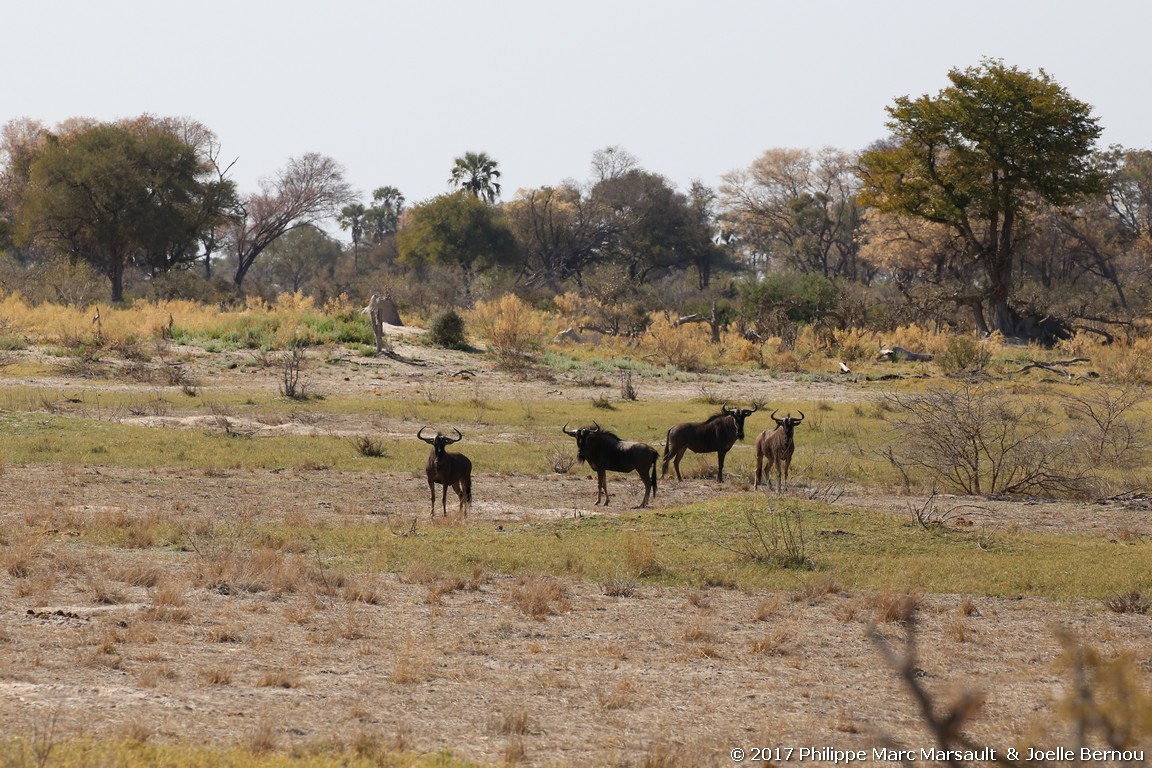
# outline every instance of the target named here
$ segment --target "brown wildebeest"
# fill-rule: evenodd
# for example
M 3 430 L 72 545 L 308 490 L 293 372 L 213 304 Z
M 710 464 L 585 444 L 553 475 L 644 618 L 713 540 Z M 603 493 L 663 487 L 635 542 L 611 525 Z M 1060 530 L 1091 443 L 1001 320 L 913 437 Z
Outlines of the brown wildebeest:
M 788 480 L 790 465 L 795 448 L 794 437 L 794 429 L 805 417 L 801 410 L 799 418 L 793 418 L 789 412 L 783 419 L 777 419 L 775 409 L 770 417 L 777 425 L 773 430 L 764 430 L 758 437 L 756 443 L 757 458 L 755 488 L 761 484 L 763 462 L 766 457 L 768 461 L 768 474 L 766 479 L 770 490 L 772 487 L 770 475 L 774 466 L 777 474 L 777 490 L 783 490 L 783 484 Z
M 644 443 L 622 440 L 612 432 L 603 430 L 595 421 L 593 426 L 569 431 L 566 423 L 562 430 L 576 439 L 578 451 L 577 459 L 588 464 L 597 473 L 598 485 L 597 507 L 603 496 L 604 506 L 608 505 L 610 499 L 606 485 L 606 471 L 627 472 L 636 471 L 645 486 L 645 496 L 639 507 L 646 507 L 650 497 L 657 493 L 656 464 L 660 456 L 655 449 Z
M 716 452 L 718 456 L 718 481 L 722 483 L 725 457 L 732 447 L 735 441 L 744 439 L 744 420 L 757 410 L 757 405 L 750 409 L 729 409 L 725 403 L 720 413 L 714 415 L 704 422 L 692 422 L 679 424 L 670 428 L 667 433 L 662 466 L 662 476 L 666 476 L 669 460 L 672 460 L 678 481 L 682 479 L 679 466 L 685 451 L 690 450 L 696 453 Z
M 472 503 L 471 477 L 472 463 L 464 454 L 446 452 L 445 447 L 462 439 L 462 434 L 454 428 L 457 435 L 455 439 L 438 432 L 434 438 L 426 438 L 421 434 L 426 427 L 422 427 L 416 435 L 419 439 L 433 446 L 426 465 L 426 473 L 431 495 L 431 514 L 435 517 L 435 484 L 443 484 L 442 501 L 443 514 L 446 518 L 446 496 L 447 490 L 450 484 L 459 498 L 459 510 L 466 518 L 467 508 Z

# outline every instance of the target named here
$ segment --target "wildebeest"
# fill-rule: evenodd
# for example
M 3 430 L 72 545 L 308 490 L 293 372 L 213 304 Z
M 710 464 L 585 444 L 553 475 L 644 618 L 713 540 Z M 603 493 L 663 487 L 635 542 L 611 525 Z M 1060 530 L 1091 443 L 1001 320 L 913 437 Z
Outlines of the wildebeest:
M 672 459 L 678 481 L 682 479 L 679 467 L 685 451 L 690 450 L 696 453 L 716 452 L 718 456 L 718 481 L 722 482 L 725 456 L 736 440 L 744 440 L 744 420 L 757 410 L 757 405 L 750 409 L 729 409 L 725 403 L 720 412 L 703 422 L 681 423 L 670 428 L 667 433 L 662 466 L 662 476 L 666 476 L 669 460 Z
M 805 417 L 801 410 L 799 418 L 793 418 L 789 412 L 782 420 L 775 417 L 778 411 L 774 410 L 771 417 L 777 425 L 773 430 L 764 430 L 758 437 L 756 443 L 756 472 L 755 487 L 761 485 L 763 460 L 768 459 L 768 475 L 766 479 L 770 490 L 772 486 L 770 476 L 774 466 L 777 474 L 777 490 L 783 490 L 781 472 L 783 476 L 783 482 L 787 481 L 791 462 L 795 448 L 794 437 L 794 429 Z
M 645 486 L 644 498 L 638 507 L 647 507 L 650 495 L 654 496 L 657 490 L 656 467 L 659 455 L 655 449 L 645 443 L 622 440 L 612 432 L 604 430 L 594 421 L 593 426 L 580 428 L 573 431 L 567 430 L 567 424 L 562 428 L 565 433 L 575 438 L 577 445 L 577 459 L 588 464 L 597 474 L 598 486 L 597 507 L 603 496 L 604 506 L 608 505 L 610 499 L 606 485 L 606 471 L 627 472 L 636 471 Z
M 447 452 L 444 447 L 462 440 L 462 435 L 458 429 L 453 428 L 457 435 L 455 439 L 438 432 L 434 438 L 423 437 L 422 432 L 428 427 L 421 427 L 417 435 L 419 439 L 433 446 L 426 465 L 426 473 L 431 495 L 431 515 L 435 517 L 435 487 L 438 483 L 443 485 L 442 500 L 442 511 L 446 518 L 446 496 L 447 490 L 450 484 L 459 498 L 459 511 L 467 517 L 467 507 L 472 503 L 471 475 L 472 463 L 464 454 Z

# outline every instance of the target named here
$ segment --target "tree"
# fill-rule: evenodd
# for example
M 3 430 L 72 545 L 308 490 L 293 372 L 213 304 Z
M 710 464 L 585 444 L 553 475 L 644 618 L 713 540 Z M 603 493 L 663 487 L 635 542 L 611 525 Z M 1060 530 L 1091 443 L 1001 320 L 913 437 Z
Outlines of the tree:
M 373 205 L 367 209 L 364 216 L 366 224 L 370 231 L 373 243 L 380 244 L 386 236 L 396 233 L 400 216 L 404 209 L 405 198 L 397 188 L 390 186 L 382 186 L 373 191 Z
M 933 96 L 900 97 L 888 109 L 892 140 L 865 152 L 859 163 L 863 183 L 862 202 L 884 212 L 910 215 L 950 227 L 963 238 L 967 256 L 981 264 L 984 282 L 976 296 L 977 326 L 1019 336 L 1025 325 L 1012 305 L 1016 250 L 1026 230 L 1028 216 L 1040 202 L 1062 207 L 1102 189 L 1103 176 L 1093 162 L 1093 146 L 1102 131 L 1087 104 L 1073 98 L 1041 69 L 1037 75 L 1004 65 L 999 60 L 985 59 L 981 66 L 949 71 L 950 86 Z M 986 303 L 991 323 L 983 316 Z
M 470 302 L 472 281 L 477 270 L 512 262 L 516 256 L 516 243 L 500 210 L 482 201 L 476 196 L 463 190 L 443 195 L 416 206 L 408 212 L 408 224 L 398 232 L 399 259 L 410 266 L 418 267 L 431 263 L 460 267 L 465 281 L 466 300 Z
M 338 224 L 342 230 L 350 230 L 353 246 L 354 268 L 357 272 L 359 268 L 359 246 L 365 226 L 366 209 L 364 205 L 358 202 L 343 206 L 337 219 Z
M 457 157 L 449 181 L 455 188 L 469 191 L 474 197 L 493 204 L 500 194 L 500 185 L 497 179 L 501 176 L 497 162 L 485 153 L 466 152 L 463 157 Z
M 40 241 L 73 260 L 90 263 L 110 280 L 112 302 L 122 301 L 125 270 L 130 265 L 146 266 L 156 273 L 178 262 L 195 258 L 198 233 L 219 213 L 212 209 L 224 188 L 213 188 L 195 148 L 161 121 L 142 119 L 134 122 L 89 125 L 61 135 L 50 135 L 30 166 L 19 210 L 17 236 L 23 242 Z
M 285 292 L 294 293 L 304 290 L 312 280 L 331 278 L 341 251 L 340 243 L 312 224 L 291 229 L 270 245 L 263 271 L 271 289 L 277 293 Z
M 615 262 L 626 267 L 630 280 L 637 284 L 645 282 L 654 271 L 692 268 L 701 243 L 711 239 L 710 223 L 701 219 L 699 210 L 690 210 L 688 199 L 672 188 L 663 176 L 645 171 L 633 169 L 596 183 L 590 193 L 599 220 L 598 225 L 604 237 L 598 249 L 599 260 Z
M 574 276 L 579 283 L 584 270 L 596 257 L 598 248 L 605 243 L 605 235 L 600 218 L 593 213 L 594 206 L 574 184 L 567 183 L 555 188 L 551 187 L 519 191 L 515 199 L 502 205 L 523 260 L 521 274 L 529 285 L 547 284 L 558 290 L 561 282 Z
M 261 191 L 243 198 L 241 211 L 231 228 L 230 243 L 235 259 L 234 286 L 240 292 L 244 278 L 256 260 L 274 241 L 293 228 L 316 223 L 332 216 L 344 205 L 354 201 L 352 189 L 344 180 L 344 170 L 334 159 L 315 153 L 309 153 L 293 159 L 273 179 L 262 182 Z
M 782 261 L 803 272 L 817 272 L 826 277 L 843 276 L 853 280 L 863 276 L 859 268 L 857 243 L 854 235 L 860 219 L 856 199 L 859 183 L 855 172 L 853 156 L 840 150 L 826 148 L 817 152 L 805 149 L 769 149 L 748 168 L 725 174 L 720 191 L 720 204 L 723 210 L 724 229 L 765 261 Z

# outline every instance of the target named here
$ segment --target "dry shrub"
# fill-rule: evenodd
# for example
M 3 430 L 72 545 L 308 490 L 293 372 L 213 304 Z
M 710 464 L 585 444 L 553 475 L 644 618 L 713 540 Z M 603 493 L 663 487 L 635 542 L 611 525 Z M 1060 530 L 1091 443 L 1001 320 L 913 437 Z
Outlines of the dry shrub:
M 429 678 L 432 667 L 427 646 L 409 635 L 405 640 L 403 646 L 397 651 L 393 669 L 389 677 L 390 681 L 397 684 L 415 684 L 424 682 Z
M 687 371 L 698 371 L 705 368 L 711 356 L 712 347 L 708 331 L 697 324 L 675 325 L 669 319 L 658 313 L 653 313 L 648 331 L 642 338 L 642 346 L 650 350 L 663 362 L 676 368 Z
M 601 689 L 596 692 L 599 704 L 604 710 L 612 710 L 629 709 L 636 705 L 639 699 L 638 690 L 629 678 L 623 678 L 608 690 Z
M 300 686 L 300 677 L 298 671 L 289 669 L 273 669 L 265 672 L 260 679 L 258 685 L 262 687 L 293 689 Z
M 650 535 L 644 532 L 627 534 L 624 543 L 626 564 L 629 570 L 639 578 L 658 575 L 662 573 L 664 569 L 656 559 L 655 546 Z
M 634 579 L 622 576 L 618 574 L 601 584 L 602 593 L 607 596 L 616 597 L 633 597 L 636 593 L 638 585 Z
M 944 628 L 946 636 L 958 643 L 965 643 L 971 641 L 973 632 L 961 618 L 953 617 L 945 622 Z
M 830 576 L 825 575 L 809 581 L 791 596 L 792 602 L 805 602 L 813 605 L 824 599 L 828 594 L 839 594 L 843 591 L 839 584 Z
M 522 708 L 517 708 L 504 712 L 497 726 L 496 730 L 503 735 L 514 735 L 518 736 L 527 735 L 531 730 L 531 719 L 528 711 Z
M 247 734 L 244 745 L 252 754 L 261 755 L 271 753 L 278 749 L 278 736 L 274 725 L 266 720 L 261 720 L 251 732 Z
M 792 653 L 790 645 L 793 640 L 793 634 L 788 630 L 781 627 L 749 642 L 749 650 L 753 655 L 784 656 Z
M 969 381 L 916 394 L 890 394 L 885 398 L 899 415 L 892 421 L 897 433 L 894 463 L 923 469 L 945 487 L 969 495 L 1018 494 L 1029 493 L 1044 496 L 1081 494 L 1092 468 L 1083 463 L 1079 447 L 1058 429 L 1055 417 L 1033 403 L 1006 396 L 1002 389 L 988 384 Z
M 571 607 L 569 600 L 570 594 L 568 588 L 557 579 L 548 575 L 541 574 L 519 578 L 510 591 L 510 600 L 522 613 L 534 619 L 541 620 L 548 616 L 570 611 Z
M 867 601 L 874 610 L 876 623 L 906 623 L 912 619 L 921 601 L 921 596 L 913 594 L 885 591 L 872 595 Z
M 213 668 L 201 669 L 198 674 L 201 681 L 210 686 L 224 686 L 231 685 L 234 679 L 234 670 L 229 667 L 211 667 Z
M 979 617 L 981 614 L 976 605 L 974 600 L 969 596 L 965 596 L 958 606 L 958 613 L 962 616 L 974 616 Z
M 1152 600 L 1139 591 L 1124 592 L 1104 600 L 1105 605 L 1113 612 L 1120 613 L 1147 614 L 1152 606 Z
M 425 561 L 421 560 L 417 560 L 410 563 L 404 574 L 398 578 L 403 583 L 422 585 L 428 585 L 443 577 L 441 573 L 434 569 Z
M 782 596 L 777 594 L 760 599 L 752 615 L 752 620 L 761 622 L 766 621 L 778 612 L 784 602 Z
M 531 307 L 514 294 L 506 294 L 500 298 L 490 302 L 478 302 L 475 308 L 468 313 L 470 323 L 486 341 L 489 349 L 501 366 L 516 369 L 530 362 L 546 341 L 556 334 L 556 323 L 552 317 Z
M 683 639 L 689 642 L 704 643 L 712 643 L 717 642 L 718 637 L 711 623 L 698 618 L 688 627 L 684 631 Z
M 844 362 L 856 362 L 870 359 L 875 356 L 879 348 L 878 341 L 874 333 L 866 330 L 853 328 L 843 330 L 837 329 L 833 330 L 833 337 L 838 355 Z

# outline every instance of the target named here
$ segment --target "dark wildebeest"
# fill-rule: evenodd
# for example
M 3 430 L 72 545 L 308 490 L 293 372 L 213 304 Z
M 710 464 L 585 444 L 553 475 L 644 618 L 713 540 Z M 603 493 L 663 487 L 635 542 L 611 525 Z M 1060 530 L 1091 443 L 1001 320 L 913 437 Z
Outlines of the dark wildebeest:
M 667 433 L 662 466 L 662 476 L 666 476 L 669 460 L 672 459 L 678 481 L 682 479 L 679 467 L 685 451 L 690 450 L 696 453 L 718 452 L 718 481 L 722 483 L 725 457 L 732 447 L 735 441 L 744 439 L 744 420 L 757 410 L 756 406 L 750 409 L 729 409 L 725 403 L 720 413 L 714 415 L 704 422 L 694 422 L 678 424 L 670 428 Z
M 603 430 L 594 421 L 594 426 L 569 431 L 566 423 L 562 430 L 577 440 L 577 459 L 588 464 L 597 474 L 598 484 L 597 507 L 603 496 L 604 506 L 608 505 L 610 499 L 606 485 L 606 471 L 627 472 L 636 471 L 645 486 L 645 496 L 639 507 L 647 507 L 650 495 L 655 495 L 657 487 L 656 474 L 656 464 L 660 455 L 655 449 L 644 443 L 622 440 L 612 432 Z
M 454 428 L 458 438 L 453 439 L 438 432 L 434 438 L 426 438 L 421 434 L 426 427 L 422 427 L 417 435 L 419 439 L 433 446 L 426 465 L 426 473 L 431 495 L 431 514 L 435 517 L 435 487 L 438 483 L 443 485 L 442 500 L 442 510 L 446 518 L 446 496 L 447 490 L 450 484 L 459 498 L 459 510 L 466 518 L 467 508 L 472 502 L 471 477 L 472 463 L 464 454 L 446 452 L 445 447 L 462 439 L 462 434 Z
M 775 409 L 771 416 L 777 427 L 771 430 L 764 430 L 758 437 L 756 443 L 757 460 L 755 487 L 761 485 L 763 460 L 768 459 L 768 473 L 766 480 L 770 490 L 772 486 L 770 475 L 774 467 L 777 475 L 777 490 L 783 490 L 781 472 L 783 476 L 783 482 L 787 481 L 791 462 L 795 448 L 794 439 L 794 429 L 805 417 L 801 410 L 799 418 L 793 418 L 789 412 L 783 419 L 777 419 Z

